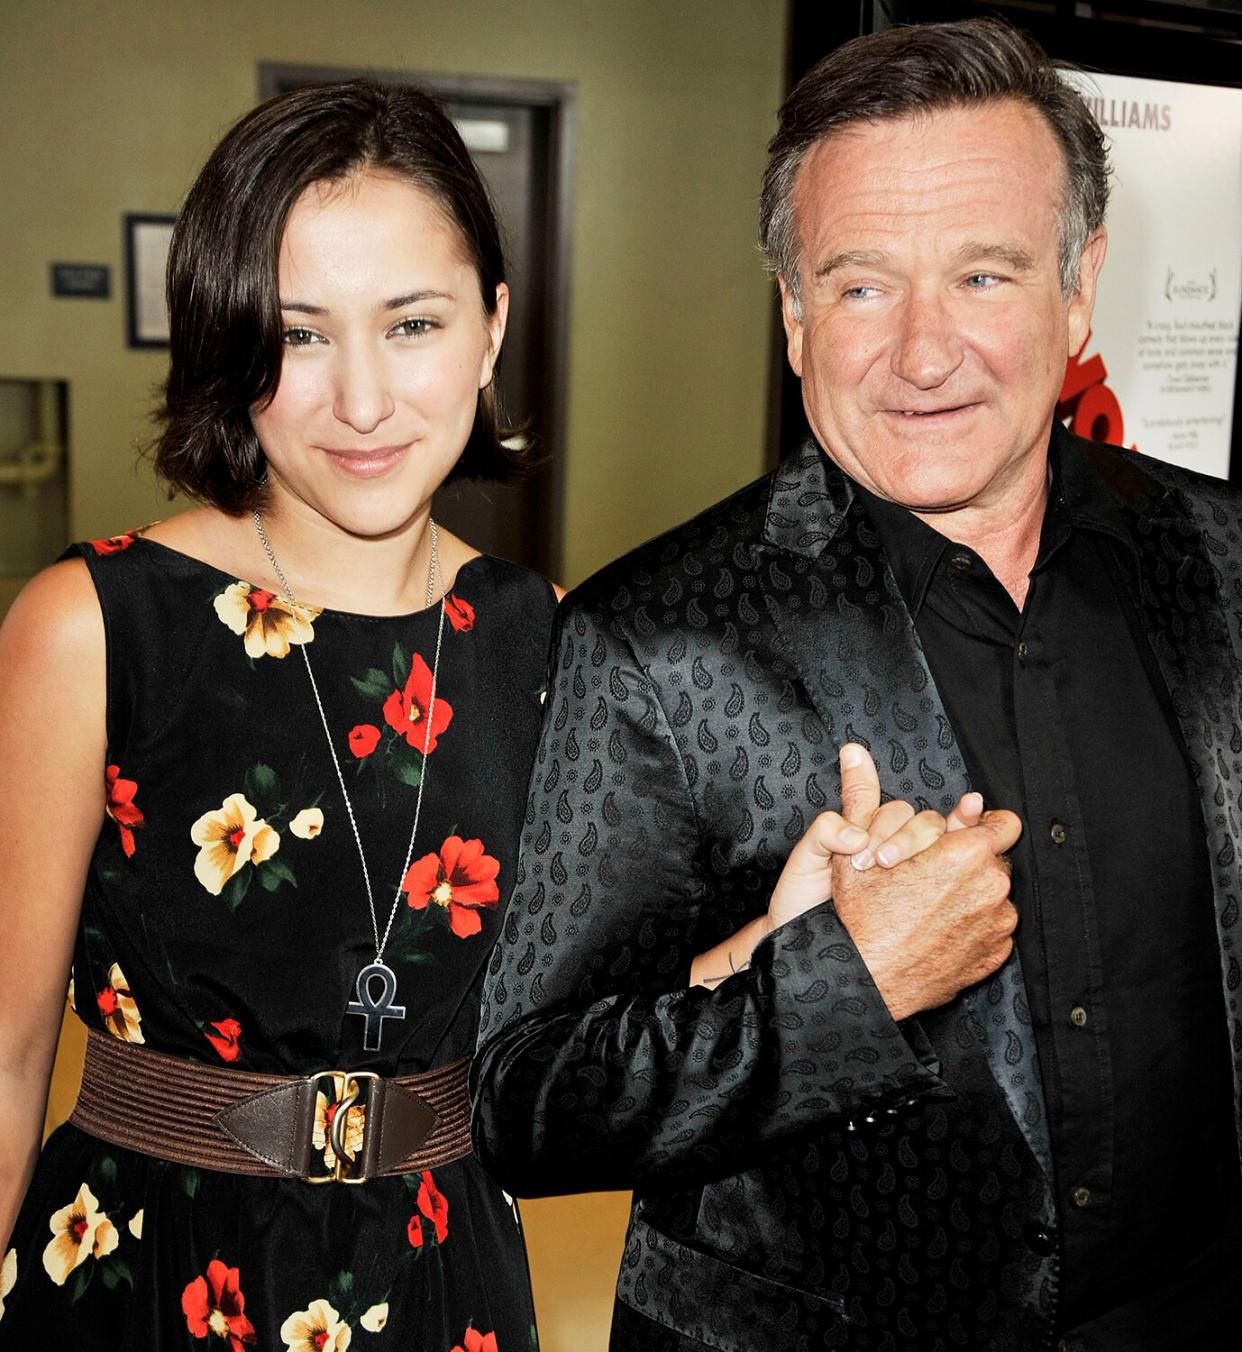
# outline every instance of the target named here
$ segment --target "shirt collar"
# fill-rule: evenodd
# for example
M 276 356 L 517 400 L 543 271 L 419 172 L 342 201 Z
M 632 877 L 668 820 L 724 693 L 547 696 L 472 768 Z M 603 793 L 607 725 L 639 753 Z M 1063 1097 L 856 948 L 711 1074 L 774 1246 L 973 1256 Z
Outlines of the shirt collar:
M 1051 485 L 1034 572 L 1046 566 L 1074 529 L 1088 530 L 1108 537 L 1118 545 L 1121 558 L 1129 557 L 1137 573 L 1139 561 L 1138 548 L 1125 523 L 1121 509 L 1093 469 L 1079 444 L 1055 425 L 1050 444 Z M 856 483 L 855 490 L 880 536 L 895 579 L 912 617 L 917 617 L 926 598 L 928 588 L 945 553 L 954 542 L 903 507 L 881 498 Z

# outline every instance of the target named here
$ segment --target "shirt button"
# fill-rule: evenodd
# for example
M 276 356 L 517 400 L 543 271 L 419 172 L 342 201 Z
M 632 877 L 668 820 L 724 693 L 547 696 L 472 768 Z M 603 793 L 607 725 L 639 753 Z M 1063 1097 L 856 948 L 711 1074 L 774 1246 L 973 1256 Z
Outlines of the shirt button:
M 1050 830 L 1050 836 L 1054 844 L 1058 845 L 1063 845 L 1068 838 L 1068 829 L 1064 824 L 1058 821 L 1054 821 L 1051 825 Z
M 971 568 L 973 560 L 971 555 L 963 551 L 959 551 L 951 555 L 949 561 L 952 567 L 960 572 L 968 571 Z
M 1071 1198 L 1075 1206 L 1081 1208 L 1086 1207 L 1091 1200 L 1092 1195 L 1089 1189 L 1085 1187 L 1080 1186 L 1073 1189 L 1071 1194 Z
M 1072 1025 L 1079 1028 L 1084 1027 L 1088 1020 L 1087 1011 L 1082 1006 L 1076 1006 L 1071 1009 L 1069 1019 Z
M 1026 641 L 1022 639 L 1017 645 L 1016 652 L 1019 662 L 1025 662 L 1028 654 L 1028 645 Z

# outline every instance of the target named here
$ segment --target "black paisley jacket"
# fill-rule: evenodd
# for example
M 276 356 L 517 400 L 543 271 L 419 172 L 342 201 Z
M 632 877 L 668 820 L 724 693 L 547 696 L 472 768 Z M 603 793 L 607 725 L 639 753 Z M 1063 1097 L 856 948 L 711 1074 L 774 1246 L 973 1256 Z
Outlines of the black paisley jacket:
M 473 1083 L 475 1148 L 505 1187 L 521 1196 L 632 1187 L 635 1201 L 619 1279 L 612 1347 L 652 1349 L 1040 1349 L 1050 1346 L 1059 1293 L 1054 1184 L 1039 1075 L 1016 954 L 995 977 L 919 1019 L 894 1023 L 830 902 L 783 926 L 756 948 L 751 967 L 711 990 L 687 988 L 690 960 L 762 912 L 784 859 L 816 810 L 838 805 L 837 747 L 851 739 L 871 748 L 886 793 L 945 811 L 970 787 L 960 751 L 877 536 L 847 478 L 811 443 L 765 478 L 602 571 L 564 602 L 515 890 L 488 977 Z M 1242 1070 L 1239 959 L 1242 583 L 1239 495 L 1231 486 L 1106 446 L 1080 444 L 1119 502 L 1142 555 L 1137 603 L 1197 773 L 1211 858 L 1235 1086 Z

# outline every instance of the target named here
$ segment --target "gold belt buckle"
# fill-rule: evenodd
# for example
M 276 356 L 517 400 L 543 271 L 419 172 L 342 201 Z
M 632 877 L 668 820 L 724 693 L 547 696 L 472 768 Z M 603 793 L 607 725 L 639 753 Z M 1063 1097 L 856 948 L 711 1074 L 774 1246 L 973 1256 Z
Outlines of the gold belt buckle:
M 369 1180 L 366 1173 L 354 1173 L 365 1153 L 367 1134 L 370 1128 L 369 1116 L 366 1112 L 373 1102 L 373 1094 L 369 1090 L 363 1106 L 363 1135 L 356 1151 L 348 1150 L 348 1122 L 350 1110 L 363 1094 L 362 1086 L 364 1082 L 378 1083 L 382 1077 L 374 1072 L 345 1071 L 333 1069 L 320 1072 L 310 1078 L 317 1095 L 319 1082 L 331 1076 L 336 1107 L 325 1143 L 330 1145 L 335 1157 L 333 1172 L 317 1175 L 305 1175 L 304 1181 L 311 1184 L 339 1183 L 360 1184 Z

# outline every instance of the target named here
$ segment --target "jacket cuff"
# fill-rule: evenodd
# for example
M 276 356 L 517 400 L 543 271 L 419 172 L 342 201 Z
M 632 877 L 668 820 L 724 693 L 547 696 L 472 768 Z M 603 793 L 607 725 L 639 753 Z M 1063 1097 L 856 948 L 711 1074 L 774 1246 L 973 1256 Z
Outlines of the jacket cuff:
M 883 1087 L 874 1092 L 862 1091 L 863 1111 L 893 1111 L 924 1099 L 950 1100 L 956 1097 L 940 1078 L 941 1061 L 916 1015 L 895 1021 L 831 899 L 778 927 L 755 947 L 751 964 L 776 991 L 784 987 L 792 1006 L 804 1012 L 812 1003 L 832 1012 L 835 1023 L 845 1019 L 852 1025 L 848 1036 L 857 1043 L 867 1042 L 881 1053 Z

